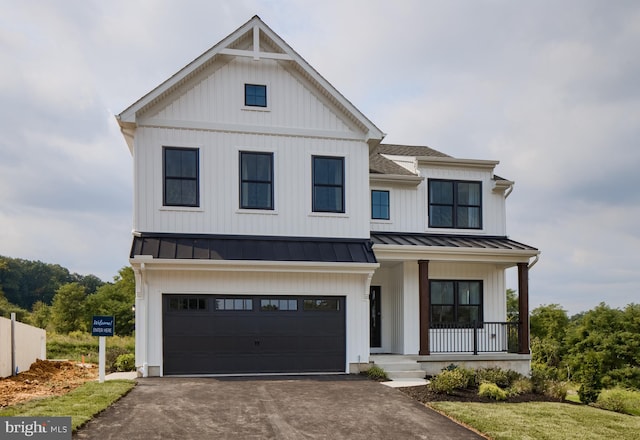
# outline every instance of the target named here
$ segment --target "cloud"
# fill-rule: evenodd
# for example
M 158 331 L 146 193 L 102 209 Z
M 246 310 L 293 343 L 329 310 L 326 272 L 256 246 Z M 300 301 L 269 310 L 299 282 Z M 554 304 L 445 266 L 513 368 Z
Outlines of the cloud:
M 157 0 L 103 2 L 95 0 L 61 2 L 0 0 L 0 204 L 0 254 L 56 262 L 82 273 L 96 273 L 108 280 L 126 263 L 130 241 L 132 185 L 131 158 L 113 117 L 252 17 L 256 13 L 386 134 L 388 142 L 427 145 L 457 157 L 501 160 L 496 173 L 517 182 L 514 193 L 507 199 L 509 236 L 542 249 L 541 261 L 531 270 L 531 304 L 559 302 L 575 313 L 603 301 L 621 307 L 637 296 L 640 201 L 640 148 L 640 57 L 634 56 L 640 43 L 640 6 L 634 1 L 567 0 L 530 2 L 398 1 L 365 0 L 316 2 L 295 0 L 185 1 Z

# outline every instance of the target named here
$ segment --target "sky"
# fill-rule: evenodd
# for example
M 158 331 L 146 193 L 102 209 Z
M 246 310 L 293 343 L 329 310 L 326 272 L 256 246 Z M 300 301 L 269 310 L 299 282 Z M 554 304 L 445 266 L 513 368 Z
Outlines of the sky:
M 530 306 L 559 303 L 571 314 L 588 310 L 602 302 L 619 309 L 640 299 L 640 2 L 620 0 L 513 1 L 509 0 L 327 0 L 323 1 L 287 0 L 109 0 L 0 0 L 0 255 L 59 264 L 79 274 L 94 274 L 109 282 L 128 261 L 132 222 L 132 159 L 114 117 L 256 14 L 384 132 L 386 143 L 426 145 L 458 158 L 500 160 L 496 173 L 517 183 L 507 202 L 508 237 L 541 249 L 540 261 L 530 271 Z M 510 272 L 507 287 L 517 288 L 517 278 Z

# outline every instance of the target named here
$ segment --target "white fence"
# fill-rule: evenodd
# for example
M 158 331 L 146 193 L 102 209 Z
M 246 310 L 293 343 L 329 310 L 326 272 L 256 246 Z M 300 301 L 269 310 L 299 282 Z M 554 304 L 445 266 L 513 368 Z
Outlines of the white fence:
M 46 359 L 46 331 L 39 328 L 5 318 L 0 317 L 0 377 L 6 377 L 12 375 L 16 370 L 25 372 L 36 359 Z

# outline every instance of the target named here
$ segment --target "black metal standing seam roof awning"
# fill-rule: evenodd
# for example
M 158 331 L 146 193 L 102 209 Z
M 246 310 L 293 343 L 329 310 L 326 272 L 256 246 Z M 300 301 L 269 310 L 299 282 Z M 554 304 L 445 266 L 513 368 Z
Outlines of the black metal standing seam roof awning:
M 372 249 L 372 242 L 368 239 L 334 239 L 299 237 L 280 237 L 221 235 L 202 235 L 142 233 L 134 237 L 130 255 L 131 259 L 141 255 L 149 255 L 156 259 L 246 260 L 261 261 L 371 263 L 378 263 Z
M 485 236 L 442 234 L 410 233 L 382 232 L 371 232 L 371 240 L 374 245 L 419 246 L 463 248 L 483 249 L 539 251 L 534 247 L 512 240 L 505 236 Z

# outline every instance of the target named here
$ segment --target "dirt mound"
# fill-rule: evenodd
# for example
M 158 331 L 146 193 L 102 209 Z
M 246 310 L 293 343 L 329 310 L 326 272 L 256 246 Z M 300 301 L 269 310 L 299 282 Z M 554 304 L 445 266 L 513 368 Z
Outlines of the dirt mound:
M 97 368 L 90 364 L 81 365 L 67 361 L 38 360 L 31 365 L 30 369 L 8 378 L 0 379 L 0 408 L 34 399 L 65 394 L 88 381 L 97 379 L 98 373 Z

